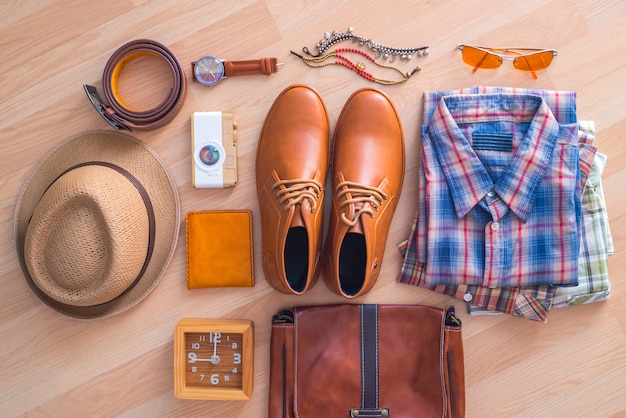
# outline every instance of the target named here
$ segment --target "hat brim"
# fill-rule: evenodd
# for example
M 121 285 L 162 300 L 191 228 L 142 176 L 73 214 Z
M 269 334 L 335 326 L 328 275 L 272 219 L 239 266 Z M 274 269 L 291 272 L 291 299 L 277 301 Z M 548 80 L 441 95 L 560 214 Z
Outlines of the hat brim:
M 85 319 L 106 317 L 125 311 L 143 300 L 155 287 L 164 273 L 172 257 L 177 243 L 180 224 L 180 204 L 176 186 L 167 168 L 155 152 L 133 137 L 119 132 L 97 130 L 80 133 L 65 140 L 46 155 L 35 168 L 26 181 L 18 197 L 15 215 L 15 235 L 18 257 L 28 285 L 39 298 L 49 306 L 61 313 L 73 317 Z M 115 164 L 131 173 L 144 187 L 154 208 L 155 220 L 155 241 L 153 253 L 142 277 L 134 287 L 119 297 L 102 304 L 90 306 L 75 306 L 62 303 L 50 297 L 39 289 L 31 277 L 26 266 L 24 255 L 25 238 L 29 222 L 38 203 L 49 186 L 68 168 L 87 162 L 103 162 Z

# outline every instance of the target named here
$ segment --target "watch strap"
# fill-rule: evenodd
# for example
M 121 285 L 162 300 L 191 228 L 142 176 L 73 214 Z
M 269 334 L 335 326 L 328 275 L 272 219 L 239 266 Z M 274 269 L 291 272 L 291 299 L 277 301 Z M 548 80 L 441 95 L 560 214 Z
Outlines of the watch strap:
M 278 71 L 278 58 L 262 58 L 257 60 L 231 61 L 224 61 L 224 75 L 227 77 L 243 75 L 247 75 L 262 74 L 269 75 Z
M 181 109 L 185 99 L 186 89 L 186 79 L 180 63 L 174 54 L 166 47 L 158 42 L 146 39 L 139 39 L 127 43 L 122 46 L 111 56 L 106 65 L 103 73 L 102 86 L 104 97 L 108 104 L 103 103 L 94 86 L 84 85 L 85 91 L 92 104 L 105 120 L 116 129 L 141 130 L 151 130 L 163 126 L 172 120 Z M 120 97 L 118 91 L 118 81 L 119 75 L 125 65 L 132 60 L 142 56 L 154 56 L 166 62 L 171 70 L 173 79 L 173 85 L 167 96 L 159 105 L 154 108 L 143 111 L 137 111 L 129 109 Z

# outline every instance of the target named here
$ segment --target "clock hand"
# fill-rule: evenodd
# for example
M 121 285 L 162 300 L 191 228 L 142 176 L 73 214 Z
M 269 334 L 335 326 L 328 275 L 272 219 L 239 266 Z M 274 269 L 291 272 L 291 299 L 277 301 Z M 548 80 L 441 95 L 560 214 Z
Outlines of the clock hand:
M 209 358 L 198 358 L 194 359 L 194 362 L 210 362 L 214 364 L 215 364 L 219 363 L 220 359 L 221 358 L 217 355 L 213 355 Z
M 218 364 L 220 360 L 219 356 L 217 356 L 217 340 L 215 340 L 214 343 L 214 349 L 213 354 L 210 359 L 210 361 L 214 364 Z

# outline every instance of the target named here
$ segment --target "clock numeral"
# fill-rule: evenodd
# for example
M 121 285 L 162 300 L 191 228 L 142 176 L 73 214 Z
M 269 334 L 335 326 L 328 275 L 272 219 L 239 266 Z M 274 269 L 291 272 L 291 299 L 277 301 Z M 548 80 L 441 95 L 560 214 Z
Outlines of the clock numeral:
M 238 372 L 238 371 L 236 367 L 232 369 L 232 373 L 235 374 L 239 373 Z
M 197 368 L 196 366 L 192 366 L 191 370 L 193 373 L 197 372 Z
M 226 382 L 230 381 L 230 377 L 229 375 L 225 375 L 224 377 L 224 381 L 226 381 Z
M 219 384 L 219 374 L 212 374 L 210 378 L 210 380 L 211 384 L 215 385 Z
M 231 346 L 232 349 L 236 349 L 238 348 L 238 344 L 235 342 L 233 342 Z
M 241 354 L 239 353 L 234 353 L 233 356 L 234 356 L 233 360 L 233 364 L 241 364 Z
M 192 349 L 200 349 L 200 344 L 198 343 L 192 343 L 191 346 Z
M 209 342 L 212 343 L 221 343 L 221 333 L 219 332 L 211 332 L 209 335 Z
M 188 355 L 188 359 L 189 363 L 193 363 L 196 362 L 197 357 L 195 352 L 189 352 Z
M 206 341 L 206 336 L 204 335 L 200 335 L 199 337 L 199 341 L 202 342 Z
M 201 374 L 200 377 L 201 382 L 203 379 L 204 381 L 205 375 L 205 374 Z

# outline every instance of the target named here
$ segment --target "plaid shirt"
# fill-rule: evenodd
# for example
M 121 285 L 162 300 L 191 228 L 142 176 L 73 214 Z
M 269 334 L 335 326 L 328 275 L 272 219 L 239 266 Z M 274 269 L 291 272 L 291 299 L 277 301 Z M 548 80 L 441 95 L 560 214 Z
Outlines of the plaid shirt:
M 608 272 L 608 257 L 614 253 L 614 248 L 608 222 L 608 216 L 600 178 L 606 163 L 606 157 L 597 152 L 583 197 L 583 222 L 581 236 L 581 249 L 578 261 L 579 269 L 579 286 L 561 287 L 552 287 L 546 291 L 545 286 L 538 287 L 536 299 L 541 299 L 536 302 L 547 305 L 548 301 L 552 300 L 552 306 L 557 308 L 602 301 L 610 298 L 610 282 Z M 503 288 L 488 290 L 490 297 L 498 304 L 505 306 L 512 288 Z M 468 311 L 474 315 L 492 313 L 495 309 L 479 301 L 468 304 Z M 462 294 L 458 296 L 470 298 L 463 291 L 468 289 L 448 288 L 443 285 L 442 293 L 453 294 L 458 291 Z M 539 295 L 541 290 L 546 297 L 542 299 Z M 484 297 L 483 292 L 479 292 L 478 297 Z M 526 288 L 526 292 L 532 292 L 530 288 Z M 405 243 L 402 248 L 407 248 Z
M 615 252 L 609 227 L 608 218 L 601 180 L 601 176 L 606 164 L 606 156 L 597 152 L 583 197 L 583 218 L 581 244 L 581 249 L 579 259 L 579 285 L 574 287 L 562 287 L 557 289 L 553 302 L 553 307 L 559 307 L 596 302 L 608 299 L 610 295 L 610 284 L 608 272 L 608 257 Z
M 560 125 L 544 101 L 539 96 L 497 94 L 493 95 L 463 95 L 443 97 L 423 134 L 423 160 L 426 182 L 427 212 L 423 214 L 427 219 L 426 240 L 426 281 L 432 284 L 463 284 L 502 287 L 530 285 L 577 284 L 578 226 L 581 216 L 581 197 L 579 191 L 577 124 Z
M 416 216 L 409 243 L 403 244 L 406 255 L 402 275 L 397 279 L 401 282 L 421 286 L 456 297 L 486 309 L 508 313 L 536 320 L 545 320 L 554 296 L 555 288 L 551 286 L 499 287 L 494 288 L 480 285 L 434 285 L 426 282 L 424 273 L 427 265 L 421 260 L 425 259 L 427 238 L 426 230 L 427 218 L 423 216 Z M 559 123 L 566 124 L 576 123 L 575 102 L 575 93 L 539 90 L 532 90 L 491 87 L 479 87 L 471 89 L 445 92 L 425 93 L 425 121 L 429 121 L 441 97 L 448 96 L 471 94 L 509 93 L 521 95 L 533 95 L 541 97 L 551 109 L 553 114 Z M 593 138 L 580 135 L 580 157 L 578 162 L 581 168 L 578 186 L 578 190 L 582 190 L 582 184 L 591 167 L 595 149 L 591 144 Z M 418 215 L 427 213 L 425 170 L 420 166 L 420 185 Z

